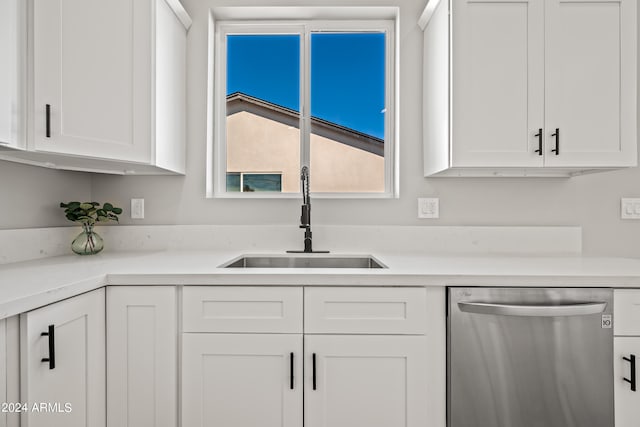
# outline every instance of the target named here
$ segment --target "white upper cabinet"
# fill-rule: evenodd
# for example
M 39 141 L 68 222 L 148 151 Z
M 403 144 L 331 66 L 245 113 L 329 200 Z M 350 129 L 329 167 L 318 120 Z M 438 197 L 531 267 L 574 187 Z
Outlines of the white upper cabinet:
M 33 0 L 33 22 L 33 100 L 31 108 L 29 152 L 16 156 L 14 160 L 66 169 L 116 173 L 184 173 L 186 88 L 186 33 L 191 21 L 178 1 L 158 0 Z
M 26 116 L 25 112 L 26 66 L 26 3 L 22 0 L 0 0 L 0 56 L 3 60 L 0 70 L 0 147 L 24 148 L 26 143 Z
M 34 0 L 34 141 L 36 150 L 93 157 L 144 162 L 150 160 L 151 122 L 150 102 L 152 93 L 151 34 L 150 5 L 148 1 L 115 0 Z
M 575 174 L 637 165 L 636 118 L 636 2 L 632 0 L 453 0 L 430 0 L 420 21 L 424 31 L 424 158 L 425 176 L 570 176 Z
M 504 167 L 535 167 L 542 166 L 543 157 L 534 152 L 537 139 L 533 131 L 543 126 L 544 112 L 544 33 L 543 23 L 544 7 L 540 0 L 500 2 L 484 1 L 453 1 L 455 24 L 452 77 L 453 81 L 452 102 L 454 125 L 452 133 L 455 143 L 452 147 L 452 156 L 457 166 L 480 167 L 488 165 Z
M 548 166 L 589 167 L 606 167 L 633 166 L 637 165 L 636 146 L 636 87 L 637 83 L 636 62 L 637 43 L 636 26 L 636 0 L 601 0 L 597 2 L 584 0 L 546 0 L 546 41 L 545 52 L 546 100 L 545 119 L 547 151 L 545 161 Z M 558 140 L 550 135 L 555 133 L 559 130 Z

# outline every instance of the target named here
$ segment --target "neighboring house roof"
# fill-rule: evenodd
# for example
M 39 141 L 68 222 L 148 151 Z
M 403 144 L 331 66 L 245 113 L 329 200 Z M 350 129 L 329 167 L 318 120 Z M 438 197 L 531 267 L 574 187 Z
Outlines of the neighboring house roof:
M 300 112 L 239 92 L 235 92 L 227 96 L 227 115 L 229 116 L 239 112 L 244 111 L 297 128 L 299 127 Z M 311 129 L 312 133 L 380 156 L 384 156 L 384 140 L 316 117 L 311 117 Z

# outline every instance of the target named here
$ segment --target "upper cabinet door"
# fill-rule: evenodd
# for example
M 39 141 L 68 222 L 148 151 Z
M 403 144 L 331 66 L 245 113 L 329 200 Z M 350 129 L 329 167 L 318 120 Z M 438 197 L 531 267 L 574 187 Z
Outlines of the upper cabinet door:
M 543 165 L 543 156 L 536 153 L 539 143 L 538 130 L 544 127 L 544 6 L 541 0 L 453 0 L 452 5 L 453 9 L 452 50 L 453 68 L 452 111 L 453 115 L 452 138 L 452 162 L 454 167 L 534 167 Z
M 546 166 L 632 166 L 636 164 L 637 141 L 636 136 L 636 0 L 547 0 L 546 5 Z
M 35 150 L 109 159 L 150 162 L 150 124 L 151 74 L 151 1 L 129 0 L 34 0 L 34 97 L 33 114 L 34 142 Z
M 26 115 L 24 109 L 25 104 L 26 48 L 26 2 L 22 0 L 0 0 L 0 57 L 3 61 L 0 67 L 0 146 L 8 146 L 16 148 L 24 148 L 25 142 L 25 131 Z

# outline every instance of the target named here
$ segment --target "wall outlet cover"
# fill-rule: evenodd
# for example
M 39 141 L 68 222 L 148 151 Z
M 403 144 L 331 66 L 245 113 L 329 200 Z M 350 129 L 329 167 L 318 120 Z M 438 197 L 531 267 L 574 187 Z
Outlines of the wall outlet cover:
M 640 198 L 621 198 L 621 219 L 640 219 Z
M 435 219 L 439 218 L 439 198 L 418 198 L 418 218 L 427 219 Z
M 131 199 L 131 218 L 134 219 L 144 219 L 144 199 L 140 198 L 133 198 L 135 199 Z

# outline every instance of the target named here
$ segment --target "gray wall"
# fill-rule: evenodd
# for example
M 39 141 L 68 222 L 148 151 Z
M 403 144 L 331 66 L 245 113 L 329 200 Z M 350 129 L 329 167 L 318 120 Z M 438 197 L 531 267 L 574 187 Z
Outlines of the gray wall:
M 401 9 L 400 198 L 392 200 L 314 200 L 313 221 L 318 224 L 447 225 L 581 225 L 584 231 L 584 252 L 590 254 L 640 257 L 640 221 L 621 221 L 619 204 L 621 197 L 640 197 L 640 168 L 564 179 L 426 179 L 422 176 L 421 83 L 422 33 L 416 23 L 426 1 L 411 0 L 330 0 L 336 5 L 399 5 Z M 188 140 L 186 177 L 141 177 L 93 176 L 91 194 L 96 201 L 112 201 L 126 208 L 122 224 L 296 224 L 299 219 L 299 200 L 253 200 L 205 199 L 206 102 L 208 9 L 213 6 L 265 5 L 265 0 L 182 0 L 194 21 L 188 39 Z M 7 189 L 5 184 L 0 195 L 3 206 L 6 197 L 27 209 L 40 209 L 51 214 L 50 204 L 62 199 L 79 198 L 89 190 L 69 173 L 59 173 L 12 165 L 6 173 L 7 164 L 0 162 L 0 177 L 16 182 L 26 181 L 16 185 L 17 190 Z M 23 217 L 22 213 L 3 214 L 0 223 L 4 228 L 63 224 L 44 214 Z M 417 220 L 417 197 L 440 197 L 440 218 L 436 220 Z M 146 218 L 142 220 L 129 220 L 129 199 L 133 197 L 145 197 Z M 328 0 L 274 0 L 271 4 L 281 6 L 304 5 L 329 5 Z M 42 177 L 48 182 L 42 187 Z
M 396 200 L 314 200 L 313 221 L 320 224 L 457 225 L 581 225 L 584 230 L 585 253 L 640 256 L 640 221 L 620 221 L 620 197 L 640 197 L 640 168 L 565 179 L 427 179 L 422 177 L 421 96 L 421 63 L 422 33 L 416 23 L 426 1 L 404 0 L 349 0 L 348 5 L 399 5 L 401 9 L 400 178 L 400 198 Z M 265 5 L 264 0 L 183 0 L 194 21 L 188 37 L 188 145 L 186 177 L 99 177 L 93 179 L 93 195 L 100 200 L 112 199 L 126 206 L 130 197 L 145 197 L 147 218 L 142 221 L 123 220 L 128 223 L 163 224 L 296 224 L 299 218 L 299 200 L 254 200 L 204 199 L 205 176 L 207 53 L 208 7 L 227 5 Z M 440 197 L 441 220 L 417 220 L 417 199 L 422 196 Z M 284 6 L 301 4 L 300 0 L 277 0 L 272 4 Z M 328 4 L 326 0 L 302 1 L 306 4 Z M 337 5 L 346 5 L 346 1 L 332 0 Z
M 65 218 L 62 211 L 59 207 L 59 203 L 73 199 L 87 201 L 91 198 L 91 175 L 85 173 L 60 171 L 8 162 L 0 160 L 0 229 L 27 228 L 72 225 Z

